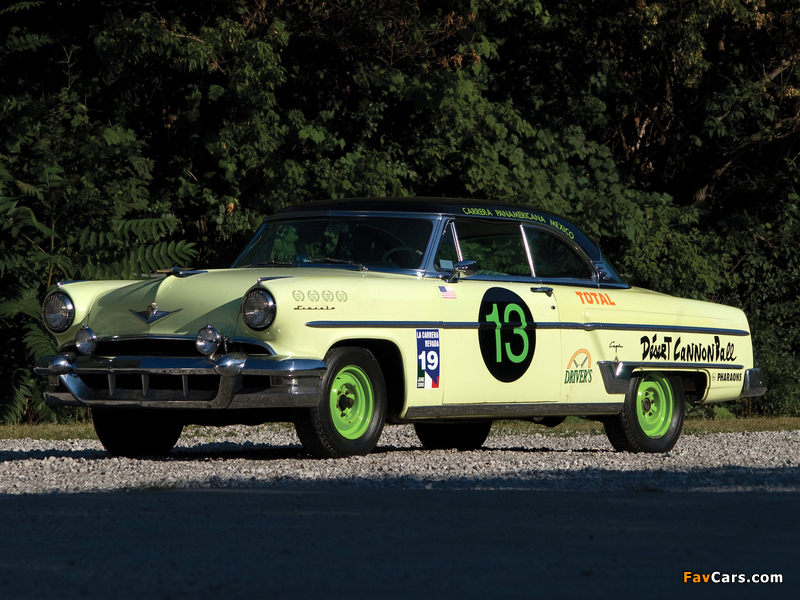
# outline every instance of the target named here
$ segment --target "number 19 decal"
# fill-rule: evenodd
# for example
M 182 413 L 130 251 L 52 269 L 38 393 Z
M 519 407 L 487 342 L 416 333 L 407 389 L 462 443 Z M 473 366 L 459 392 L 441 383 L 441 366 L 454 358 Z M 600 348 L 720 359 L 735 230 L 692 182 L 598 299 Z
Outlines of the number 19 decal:
M 432 389 L 438 388 L 440 384 L 440 338 L 438 329 L 416 329 L 417 347 L 417 388 Z
M 535 349 L 535 325 L 529 309 L 523 300 L 513 292 L 502 288 L 490 288 L 484 295 L 480 305 L 479 324 L 479 343 L 484 363 L 492 375 L 497 379 L 504 382 L 512 382 L 522 377 L 531 364 Z

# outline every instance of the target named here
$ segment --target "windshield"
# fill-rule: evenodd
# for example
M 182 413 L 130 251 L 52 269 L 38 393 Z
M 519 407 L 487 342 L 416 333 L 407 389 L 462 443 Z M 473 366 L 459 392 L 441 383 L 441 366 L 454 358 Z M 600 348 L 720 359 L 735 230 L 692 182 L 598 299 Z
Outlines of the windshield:
M 305 263 L 345 263 L 361 268 L 387 268 L 420 269 L 433 225 L 428 220 L 401 218 L 335 217 L 269 221 L 259 232 L 256 238 L 235 263 L 234 267 L 277 265 L 288 265 L 295 266 Z

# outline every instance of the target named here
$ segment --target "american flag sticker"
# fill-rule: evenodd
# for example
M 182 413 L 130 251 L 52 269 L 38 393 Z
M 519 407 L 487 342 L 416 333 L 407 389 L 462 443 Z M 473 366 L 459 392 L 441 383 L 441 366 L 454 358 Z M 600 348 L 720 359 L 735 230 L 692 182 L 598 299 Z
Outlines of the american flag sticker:
M 442 299 L 457 299 L 457 297 L 454 288 L 449 286 L 438 286 Z

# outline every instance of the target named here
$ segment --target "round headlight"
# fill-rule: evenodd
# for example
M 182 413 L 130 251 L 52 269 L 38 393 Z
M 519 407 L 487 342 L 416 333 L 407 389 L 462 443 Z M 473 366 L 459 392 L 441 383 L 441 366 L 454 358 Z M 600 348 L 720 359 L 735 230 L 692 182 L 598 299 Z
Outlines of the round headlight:
M 244 322 L 251 328 L 257 330 L 263 330 L 270 326 L 274 320 L 276 312 L 276 304 L 274 299 L 265 289 L 254 289 L 246 294 L 242 302 L 241 311 Z
M 218 331 L 209 325 L 202 329 L 197 333 L 195 342 L 198 350 L 205 355 L 211 355 L 218 350 L 222 342 L 222 338 Z
M 89 355 L 93 353 L 97 344 L 97 336 L 89 327 L 84 326 L 76 333 L 75 340 L 76 349 L 82 354 Z
M 75 314 L 74 306 L 69 296 L 62 292 L 54 292 L 45 299 L 42 309 L 42 318 L 47 328 L 54 332 L 59 333 L 67 330 L 72 324 Z

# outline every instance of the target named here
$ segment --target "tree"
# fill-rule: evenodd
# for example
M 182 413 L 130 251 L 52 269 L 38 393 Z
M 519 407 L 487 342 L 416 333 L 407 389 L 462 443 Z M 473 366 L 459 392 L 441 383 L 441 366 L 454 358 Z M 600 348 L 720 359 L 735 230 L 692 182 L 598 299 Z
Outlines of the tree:
M 455 0 L 370 2 L 366 0 L 223 0 L 97 3 L 44 1 L 18 1 L 0 12 L 0 124 L 7 133 L 0 149 L 1 281 L 0 318 L 13 335 L 13 357 L 3 373 L 15 390 L 32 390 L 31 357 L 50 350 L 36 323 L 37 305 L 48 286 L 65 277 L 135 277 L 172 264 L 226 265 L 263 217 L 288 204 L 326 197 L 408 195 L 482 197 L 534 205 L 573 217 L 603 245 L 630 281 L 673 294 L 715 299 L 743 307 L 750 316 L 758 355 L 781 397 L 740 409 L 797 413 L 796 359 L 800 346 L 800 309 L 785 282 L 796 282 L 798 114 L 796 20 L 789 0 L 692 0 L 579 2 Z M 8 419 L 36 413 L 16 400 Z
M 18 2 L 0 11 L 0 34 L 6 43 L 0 49 L 4 96 L 0 111 L 0 123 L 7 135 L 0 151 L 0 222 L 4 234 L 0 240 L 0 320 L 7 335 L 8 356 L 0 367 L 3 397 L 12 399 L 2 408 L 4 420 L 55 416 L 42 404 L 41 383 L 31 375 L 32 361 L 54 350 L 52 341 L 39 324 L 39 308 L 42 296 L 60 279 L 103 277 L 136 277 L 176 261 L 185 262 L 194 256 L 193 244 L 169 238 L 180 226 L 172 212 L 153 213 L 149 206 L 148 186 L 152 180 L 153 163 L 143 155 L 144 144 L 131 129 L 92 117 L 90 106 L 97 82 L 86 76 L 78 64 L 88 30 L 68 35 L 57 28 L 60 5 L 39 22 L 36 17 L 45 13 L 43 2 Z

